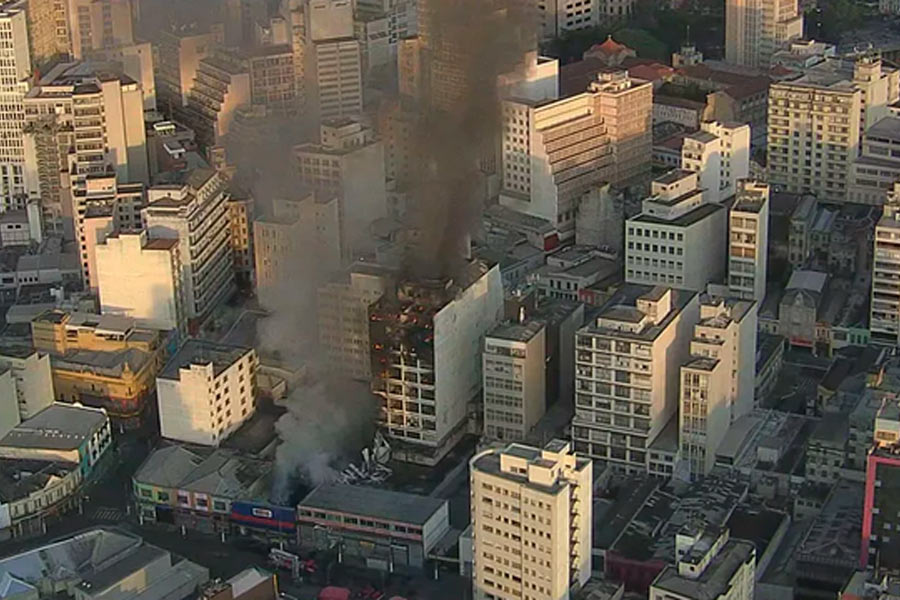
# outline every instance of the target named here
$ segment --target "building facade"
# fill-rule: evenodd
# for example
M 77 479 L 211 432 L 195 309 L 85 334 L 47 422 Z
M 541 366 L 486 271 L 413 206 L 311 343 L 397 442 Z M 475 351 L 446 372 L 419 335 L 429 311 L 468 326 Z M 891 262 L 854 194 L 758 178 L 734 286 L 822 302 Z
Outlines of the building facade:
M 761 305 L 766 293 L 766 279 L 768 255 L 768 231 L 769 215 L 768 204 L 770 191 L 768 184 L 751 181 L 739 182 L 737 197 L 729 212 L 728 288 L 735 297 L 753 300 Z
M 591 568 L 592 462 L 574 453 L 568 441 L 554 440 L 541 449 L 512 443 L 501 450 L 485 450 L 470 460 L 471 516 L 473 532 L 473 587 L 475 600 L 495 598 L 532 598 L 536 600 L 567 600 L 589 580 Z M 519 554 L 508 549 L 508 540 L 518 538 L 529 548 Z
M 10 370 L 15 387 L 15 393 L 19 418 L 22 422 L 32 417 L 52 403 L 54 396 L 53 383 L 51 374 L 50 357 L 46 352 L 29 348 L 8 347 L 0 349 L 0 366 Z
M 762 69 L 768 69 L 773 54 L 786 42 L 803 37 L 803 16 L 799 9 L 798 0 L 727 0 L 726 8 L 725 57 L 729 63 Z

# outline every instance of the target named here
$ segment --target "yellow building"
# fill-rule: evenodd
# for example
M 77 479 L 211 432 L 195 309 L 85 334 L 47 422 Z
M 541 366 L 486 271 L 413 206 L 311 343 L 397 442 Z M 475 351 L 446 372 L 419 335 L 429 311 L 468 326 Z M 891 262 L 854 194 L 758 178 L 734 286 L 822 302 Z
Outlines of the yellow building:
M 35 348 L 48 352 L 51 358 L 51 369 L 56 400 L 81 403 L 106 409 L 111 419 L 125 426 L 139 425 L 148 398 L 155 388 L 155 378 L 165 361 L 167 340 L 166 334 L 156 330 L 136 328 L 134 319 L 115 316 L 50 310 L 37 317 L 32 323 L 32 338 Z

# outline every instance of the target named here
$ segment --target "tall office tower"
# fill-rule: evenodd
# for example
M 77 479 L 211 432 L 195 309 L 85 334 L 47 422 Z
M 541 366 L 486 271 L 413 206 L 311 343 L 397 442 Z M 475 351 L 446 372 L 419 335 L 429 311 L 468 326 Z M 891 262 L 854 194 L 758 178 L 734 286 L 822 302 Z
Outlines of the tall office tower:
M 569 240 L 575 236 L 575 221 L 579 198 L 592 187 L 615 177 L 614 152 L 606 124 L 598 109 L 601 102 L 596 92 L 585 93 L 551 102 L 507 99 L 502 102 L 503 129 L 501 151 L 502 174 L 500 192 L 500 203 L 516 210 L 548 220 L 556 226 L 561 240 Z
M 24 165 L 25 155 L 22 138 L 25 119 L 23 100 L 28 91 L 31 74 L 26 9 L 23 1 L 0 3 L 0 62 L 4 67 L 0 76 L 0 212 L 25 208 L 28 194 L 38 191 L 27 188 Z
M 576 338 L 576 397 L 572 431 L 577 451 L 617 470 L 632 473 L 642 473 L 648 470 L 648 449 L 676 412 L 679 404 L 679 369 L 687 359 L 694 326 L 700 317 L 698 295 L 689 291 L 627 284 L 609 300 L 595 321 L 578 331 Z
M 888 193 L 888 198 L 883 210 L 883 214 L 875 228 L 870 325 L 870 329 L 873 342 L 894 345 L 900 344 L 900 283 L 895 274 L 900 268 L 900 182 L 896 182 L 892 191 Z
M 403 461 L 434 465 L 453 448 L 465 433 L 470 403 L 480 398 L 482 382 L 481 347 L 484 336 L 501 320 L 503 312 L 503 292 L 499 266 L 475 261 L 466 264 L 455 279 L 403 280 L 383 295 L 372 309 L 370 324 L 373 392 L 381 398 L 379 425 L 392 440 L 393 456 Z
M 341 267 L 342 253 L 339 201 L 334 196 L 318 197 L 312 192 L 297 200 L 274 199 L 272 215 L 258 217 L 253 224 L 256 282 L 256 291 L 261 305 L 272 310 L 286 305 L 286 300 L 291 301 L 290 293 L 297 285 L 295 279 L 312 272 L 325 273 L 335 272 Z M 314 257 L 315 267 L 306 272 L 301 262 L 303 256 Z
M 71 53 L 74 58 L 79 60 L 91 57 L 92 51 L 117 47 L 134 43 L 131 0 L 68 0 L 69 35 L 72 46 Z
M 244 52 L 250 76 L 251 101 L 253 105 L 266 107 L 268 113 L 283 116 L 296 116 L 301 108 L 302 90 L 298 90 L 298 82 L 295 77 L 294 52 L 289 44 L 263 46 Z
M 731 539 L 729 529 L 703 525 L 694 521 L 675 534 L 675 565 L 668 565 L 656 576 L 649 589 L 649 600 L 753 600 L 755 596 L 756 566 L 757 561 L 755 545 L 748 541 Z
M 769 67 L 772 55 L 788 41 L 803 37 L 803 15 L 799 12 L 798 0 L 726 0 L 726 26 L 725 57 L 727 62 L 765 70 Z
M 387 17 L 388 22 L 387 41 L 391 57 L 396 59 L 398 46 L 402 40 L 416 36 L 418 32 L 418 15 L 417 11 L 418 5 L 416 0 L 357 0 L 357 8 L 360 12 L 373 15 L 381 15 Z
M 766 293 L 766 279 L 768 254 L 769 186 L 764 183 L 752 181 L 743 181 L 738 184 L 737 197 L 729 212 L 728 285 L 731 294 L 738 298 L 751 299 L 761 305 Z
M 599 114 L 606 126 L 612 145 L 614 164 L 614 174 L 608 182 L 617 186 L 624 186 L 633 183 L 640 183 L 645 177 L 649 177 L 652 154 L 652 113 L 653 85 L 649 82 L 631 77 L 626 70 L 600 73 L 597 80 L 590 85 L 590 92 L 594 94 Z
M 171 116 L 177 116 L 181 110 L 187 106 L 190 92 L 194 85 L 200 61 L 208 56 L 223 40 L 220 32 L 206 32 L 195 26 L 171 31 L 161 31 L 157 45 L 157 59 L 155 65 L 155 73 L 159 108 Z
M 302 106 L 306 106 L 306 49 L 307 45 L 306 30 L 306 22 L 304 10 L 304 3 L 300 0 L 281 0 L 278 10 L 278 16 L 283 20 L 286 29 L 287 41 L 290 45 L 293 55 L 294 79 L 299 102 Z
M 252 95 L 249 70 L 245 61 L 230 51 L 218 50 L 201 59 L 198 64 L 193 86 L 188 95 L 188 103 L 182 114 L 186 125 L 195 131 L 198 143 L 208 147 L 219 143 L 229 131 L 237 111 L 241 106 L 251 104 Z
M 96 247 L 96 276 L 101 312 L 105 315 L 117 315 L 133 318 L 139 326 L 162 330 L 177 330 L 183 337 L 187 332 L 187 321 L 183 296 L 181 262 L 177 239 L 150 239 L 146 232 L 112 234 Z
M 220 7 L 224 28 L 224 41 L 226 45 L 233 48 L 246 47 L 254 43 L 254 31 L 258 24 L 268 21 L 267 0 L 221 0 Z
M 722 258 L 726 249 L 726 208 L 720 203 L 704 202 L 702 190 L 698 186 L 698 174 L 690 171 L 674 170 L 652 181 L 651 195 L 643 201 L 641 213 L 626 220 L 626 281 L 632 283 L 669 285 L 698 292 L 705 290 L 708 283 L 722 280 L 725 264 Z
M 738 181 L 749 177 L 750 151 L 750 126 L 740 124 L 708 121 L 701 123 L 700 131 L 689 134 L 685 137 L 682 149 L 682 169 L 699 173 L 699 186 L 703 188 L 705 201 L 721 202 L 735 195 L 738 188 Z
M 592 461 L 574 454 L 568 441 L 551 440 L 543 449 L 513 443 L 502 449 L 487 450 L 476 455 L 470 461 L 471 516 L 474 545 L 473 599 L 478 600 L 525 598 L 536 600 L 569 600 L 591 577 Z M 510 548 L 510 540 L 518 540 L 523 549 Z
M 888 68 L 877 58 L 863 56 L 855 60 L 835 59 L 825 61 L 809 69 L 800 78 L 773 84 L 769 92 L 768 121 L 768 181 L 794 193 L 812 193 L 825 202 L 846 202 L 861 141 L 866 130 L 890 113 L 888 106 L 900 97 L 900 72 Z
M 320 128 L 320 144 L 300 144 L 294 150 L 302 183 L 316 191 L 323 197 L 338 197 L 340 204 L 342 241 L 346 248 L 353 248 L 366 238 L 370 224 L 377 219 L 387 216 L 387 207 L 384 150 L 382 142 L 374 137 L 374 132 L 357 121 L 346 119 L 324 121 Z
M 85 287 L 96 291 L 98 286 L 96 273 L 95 250 L 97 244 L 102 243 L 106 236 L 116 232 L 136 231 L 141 229 L 141 211 L 145 205 L 145 193 L 143 184 L 119 184 L 114 175 L 91 175 L 75 178 L 72 182 L 72 204 L 76 237 L 79 249 L 83 283 Z M 92 217 L 105 217 L 103 224 L 91 223 Z
M 546 327 L 542 321 L 525 321 L 500 324 L 485 337 L 483 363 L 484 435 L 493 440 L 516 441 L 523 440 L 544 414 L 546 407 Z
M 82 178 L 114 174 L 119 183 L 144 183 L 150 178 L 143 118 L 143 101 L 140 87 L 127 77 L 102 74 L 86 63 L 63 63 L 55 67 L 30 90 L 24 100 L 25 120 L 24 136 L 25 176 L 29 187 L 39 192 L 45 229 L 69 237 L 74 235 L 73 181 Z
M 371 382 L 372 370 L 369 319 L 370 309 L 386 291 L 388 286 L 387 272 L 366 263 L 355 263 L 346 279 L 330 282 L 319 288 L 317 297 L 319 341 L 329 364 L 338 365 L 341 372 L 352 379 Z
M 362 69 L 360 43 L 354 36 L 353 3 L 349 0 L 309 0 L 306 11 L 306 29 L 308 42 L 306 46 L 306 91 L 310 109 L 320 120 L 342 117 L 357 117 L 361 115 L 363 106 Z
M 900 542 L 894 534 L 900 524 L 900 508 L 897 501 L 900 490 L 900 407 L 895 399 L 886 399 L 876 415 L 871 449 L 867 457 L 861 545 L 859 567 L 864 570 L 875 568 L 893 571 L 900 567 Z
M 716 452 L 733 422 L 754 409 L 754 398 L 757 320 L 758 305 L 754 301 L 724 299 L 703 294 L 700 298 L 700 320 L 694 328 L 694 336 L 690 344 L 690 358 L 681 366 L 679 422 L 679 443 L 682 459 L 686 461 L 692 478 L 699 478 L 708 474 L 714 465 Z
M 228 207 L 229 231 L 229 239 L 232 251 L 233 266 L 237 283 L 240 289 L 251 289 L 254 281 L 254 268 L 253 225 L 255 210 L 255 200 L 250 196 L 238 197 L 233 195 L 229 198 Z
M 226 182 L 215 170 L 199 168 L 187 173 L 182 184 L 163 185 L 151 187 L 148 192 L 148 205 L 141 214 L 150 239 L 178 239 L 178 250 L 181 261 L 186 317 L 195 324 L 225 299 L 233 289 L 233 271 L 229 241 Z

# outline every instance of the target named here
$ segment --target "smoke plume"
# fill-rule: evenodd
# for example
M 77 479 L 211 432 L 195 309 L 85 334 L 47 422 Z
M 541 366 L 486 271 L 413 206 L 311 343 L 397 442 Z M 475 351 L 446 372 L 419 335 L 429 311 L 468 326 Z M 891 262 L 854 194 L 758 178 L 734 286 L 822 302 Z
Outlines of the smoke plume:
M 425 66 L 422 94 L 413 101 L 418 118 L 413 138 L 414 156 L 420 157 L 413 174 L 410 226 L 419 232 L 419 243 L 407 254 L 405 267 L 415 276 L 435 278 L 454 275 L 467 250 L 469 236 L 475 229 L 486 199 L 485 174 L 496 170 L 498 144 L 502 125 L 497 87 L 497 77 L 523 68 L 525 54 L 535 48 L 535 21 L 524 0 L 428 0 L 420 5 L 420 49 Z

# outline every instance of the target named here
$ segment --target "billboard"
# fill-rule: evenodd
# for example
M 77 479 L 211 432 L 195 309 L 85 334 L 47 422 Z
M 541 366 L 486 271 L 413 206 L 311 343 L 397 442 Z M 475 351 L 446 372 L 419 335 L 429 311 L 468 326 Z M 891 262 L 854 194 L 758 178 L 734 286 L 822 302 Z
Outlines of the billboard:
M 296 527 L 296 513 L 293 508 L 283 507 L 257 502 L 236 501 L 231 504 L 230 518 L 233 523 L 247 527 L 274 531 L 293 532 Z

